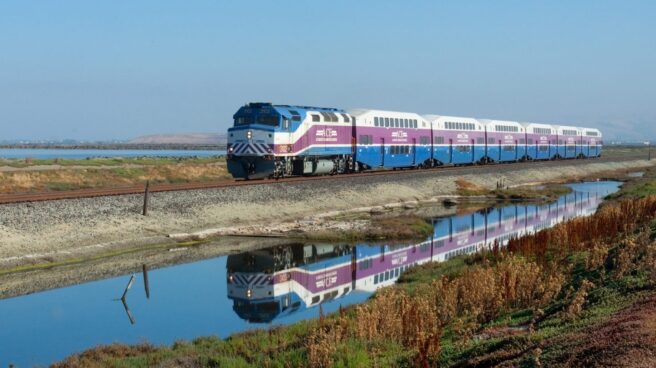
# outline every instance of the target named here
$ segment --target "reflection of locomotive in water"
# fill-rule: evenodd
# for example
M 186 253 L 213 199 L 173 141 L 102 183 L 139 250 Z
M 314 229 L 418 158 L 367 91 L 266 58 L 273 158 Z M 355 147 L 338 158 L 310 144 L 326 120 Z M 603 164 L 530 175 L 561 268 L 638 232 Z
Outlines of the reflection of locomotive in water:
M 299 244 L 280 246 L 229 256 L 227 261 L 228 295 L 234 302 L 233 309 L 242 318 L 251 322 L 264 323 L 348 294 L 355 290 L 372 292 L 381 287 L 393 284 L 407 268 L 430 261 L 443 261 L 455 256 L 472 253 L 496 244 L 505 245 L 509 239 L 546 228 L 573 217 L 593 213 L 602 199 L 587 193 L 574 192 L 551 204 L 537 205 L 517 205 L 500 208 L 493 208 L 475 213 L 434 220 L 434 233 L 430 238 L 418 244 L 399 246 L 382 245 L 378 246 L 358 245 L 354 246 L 325 244 Z

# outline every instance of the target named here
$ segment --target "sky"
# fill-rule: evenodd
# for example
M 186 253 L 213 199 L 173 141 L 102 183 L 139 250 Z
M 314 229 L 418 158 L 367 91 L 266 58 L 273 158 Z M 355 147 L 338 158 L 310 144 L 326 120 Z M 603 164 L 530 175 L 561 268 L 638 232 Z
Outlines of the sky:
M 656 1 L 409 1 L 301 1 L 157 0 L 39 1 L 1 0 L 0 5 L 0 139 L 126 139 L 145 134 L 189 132 L 224 132 L 231 125 L 234 112 L 243 104 L 254 101 L 346 108 L 372 108 L 411 112 L 598 127 L 610 138 L 641 139 L 656 138 Z

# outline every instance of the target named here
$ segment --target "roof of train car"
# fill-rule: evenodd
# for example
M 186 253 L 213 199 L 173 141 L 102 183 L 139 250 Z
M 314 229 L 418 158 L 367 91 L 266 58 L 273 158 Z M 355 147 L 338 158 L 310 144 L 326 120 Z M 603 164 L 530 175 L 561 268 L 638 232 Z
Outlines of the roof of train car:
M 443 115 L 431 114 L 423 115 L 423 117 L 427 120 L 432 122 L 441 121 L 451 120 L 459 122 L 469 122 L 480 123 L 479 119 L 467 117 L 462 117 Z

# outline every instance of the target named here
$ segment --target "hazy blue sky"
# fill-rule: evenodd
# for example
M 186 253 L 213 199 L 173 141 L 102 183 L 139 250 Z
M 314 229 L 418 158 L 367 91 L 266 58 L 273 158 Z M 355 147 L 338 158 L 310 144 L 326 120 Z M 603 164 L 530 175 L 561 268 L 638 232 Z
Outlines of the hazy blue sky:
M 241 104 L 252 101 L 344 107 L 363 107 L 526 121 L 553 122 L 597 126 L 611 136 L 656 137 L 656 1 L 323 1 L 87 1 L 0 1 L 0 140 L 13 138 L 50 139 L 66 138 L 91 139 L 125 138 L 152 133 L 224 131 L 231 123 L 231 116 Z

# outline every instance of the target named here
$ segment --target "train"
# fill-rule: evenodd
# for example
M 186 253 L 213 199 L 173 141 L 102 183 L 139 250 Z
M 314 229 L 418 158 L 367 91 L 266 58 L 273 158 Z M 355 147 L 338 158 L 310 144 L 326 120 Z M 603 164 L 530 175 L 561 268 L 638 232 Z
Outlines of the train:
M 433 219 L 434 232 L 422 242 L 407 245 L 381 244 L 376 245 L 320 244 L 296 244 L 282 245 L 228 256 L 226 278 L 228 298 L 233 301 L 233 311 L 242 319 L 252 323 L 268 323 L 346 296 L 354 292 L 372 293 L 379 288 L 391 285 L 409 268 L 428 262 L 438 262 L 462 255 L 475 253 L 496 246 L 503 247 L 512 239 L 541 230 L 575 217 L 593 214 L 604 198 L 600 194 L 575 191 L 561 197 L 556 202 L 545 204 L 520 204 L 504 207 L 490 208 L 469 214 Z
M 269 103 L 256 102 L 244 105 L 233 115 L 234 125 L 228 129 L 227 167 L 234 179 L 280 178 L 289 176 L 342 174 L 377 169 L 425 168 L 448 165 L 465 165 L 580 158 L 595 158 L 601 155 L 603 143 L 601 131 L 593 128 L 483 119 L 366 109 L 349 110 L 306 106 L 276 105 Z

